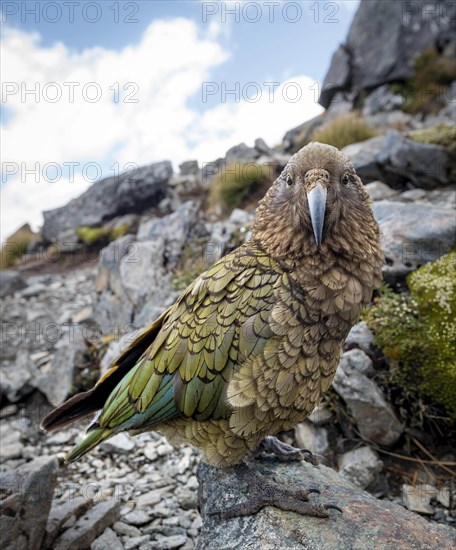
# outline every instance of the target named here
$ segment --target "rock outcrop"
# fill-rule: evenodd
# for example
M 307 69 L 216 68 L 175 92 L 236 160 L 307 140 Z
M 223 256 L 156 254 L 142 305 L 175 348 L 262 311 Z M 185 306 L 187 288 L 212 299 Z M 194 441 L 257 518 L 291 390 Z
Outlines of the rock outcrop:
M 172 173 L 172 167 L 170 161 L 163 161 L 139 168 L 133 171 L 100 180 L 92 185 L 86 192 L 62 207 L 43 212 L 44 222 L 42 233 L 44 240 L 49 242 L 66 240 L 75 243 L 76 239 L 75 232 L 76 228 L 84 226 L 99 226 L 115 217 L 128 213 L 140 213 L 153 206 L 157 205 L 166 195 L 167 185 Z
M 252 467 L 275 478 L 283 486 L 320 489 L 321 494 L 314 497 L 323 503 L 332 503 L 342 508 L 343 515 L 333 510 L 329 519 L 304 517 L 292 512 L 286 512 L 267 506 L 255 515 L 224 520 L 214 512 L 224 507 L 239 504 L 245 499 L 245 489 L 232 470 L 217 469 L 200 462 L 198 477 L 200 483 L 199 501 L 203 522 L 198 550 L 210 550 L 229 549 L 244 550 L 251 549 L 274 550 L 278 548 L 292 550 L 351 550 L 355 549 L 372 550 L 382 549 L 395 550 L 430 550 L 434 549 L 449 550 L 456 544 L 456 532 L 450 528 L 429 523 L 424 519 L 400 506 L 392 503 L 378 500 L 343 478 L 333 470 L 321 465 L 317 467 L 304 463 L 282 464 L 266 460 L 253 463 Z
M 451 161 L 445 150 L 440 146 L 432 144 L 424 144 L 408 139 L 396 130 L 389 130 L 384 134 L 365 141 L 349 145 L 342 150 L 350 160 L 365 184 L 377 180 L 382 180 L 393 188 L 404 189 L 407 183 L 411 186 L 429 189 L 450 184 Z
M 348 95 L 353 99 L 363 91 L 377 88 L 385 84 L 397 81 L 404 81 L 412 75 L 414 60 L 419 53 L 431 47 L 442 49 L 454 38 L 456 7 L 450 0 L 437 0 L 431 4 L 424 2 L 399 2 L 391 0 L 362 1 L 351 25 L 346 42 L 334 54 L 323 84 L 319 102 L 323 107 L 328 108 L 338 93 Z

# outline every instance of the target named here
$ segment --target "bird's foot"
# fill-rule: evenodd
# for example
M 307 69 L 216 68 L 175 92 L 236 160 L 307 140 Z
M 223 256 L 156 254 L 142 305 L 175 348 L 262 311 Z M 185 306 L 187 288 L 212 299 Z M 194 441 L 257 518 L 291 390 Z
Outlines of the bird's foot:
M 284 487 L 273 481 L 267 480 L 264 475 L 252 469 L 245 464 L 240 464 L 233 467 L 237 477 L 245 483 L 250 494 L 249 498 L 240 504 L 219 510 L 215 510 L 209 513 L 218 515 L 223 519 L 229 519 L 235 517 L 254 515 L 266 506 L 273 506 L 285 511 L 292 511 L 303 515 L 322 518 L 329 518 L 329 509 L 334 509 L 340 512 L 343 510 L 332 504 L 322 504 L 311 502 L 309 498 L 310 493 L 315 493 L 319 494 L 319 490 L 314 488 L 307 489 L 299 489 L 288 487 Z
M 255 457 L 264 453 L 271 453 L 275 455 L 278 460 L 285 461 L 303 460 L 316 466 L 317 460 L 313 453 L 309 450 L 296 448 L 281 441 L 273 436 L 266 436 L 261 442 L 257 449 L 256 448 L 253 454 Z

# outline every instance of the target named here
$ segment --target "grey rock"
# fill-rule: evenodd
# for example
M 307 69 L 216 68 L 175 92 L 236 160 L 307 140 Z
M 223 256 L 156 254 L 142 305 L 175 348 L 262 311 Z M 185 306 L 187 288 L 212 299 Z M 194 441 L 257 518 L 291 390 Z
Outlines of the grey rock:
M 236 232 L 236 238 L 246 241 L 250 238 L 251 232 L 249 229 L 254 219 L 254 214 L 240 209 L 234 209 L 229 220 L 206 224 L 206 228 L 209 234 L 205 248 L 203 252 L 203 258 L 208 267 L 224 255 L 226 247 L 232 239 Z
M 140 215 L 128 213 L 114 218 L 103 225 L 104 229 L 113 231 L 122 229 L 124 235 L 127 234 L 136 234 L 140 218 Z
M 139 241 L 159 240 L 163 240 L 165 249 L 163 261 L 171 267 L 176 267 L 183 248 L 187 241 L 196 233 L 200 232 L 204 235 L 204 228 L 202 224 L 198 227 L 199 216 L 198 215 L 198 205 L 191 201 L 188 201 L 179 206 L 175 212 L 162 218 L 156 218 L 149 221 L 142 222 L 139 227 L 137 237 Z
M 124 549 L 127 550 L 132 550 L 136 548 L 143 548 L 143 545 L 148 543 L 150 540 L 150 536 L 146 534 L 147 535 L 142 535 L 125 540 L 125 544 Z M 152 547 L 148 545 L 144 547 L 146 548 L 150 548 Z
M 122 262 L 130 264 L 137 263 L 138 259 L 135 238 L 129 234 L 113 242 L 101 251 L 95 285 L 94 312 L 94 317 L 103 333 L 112 332 L 116 328 L 122 332 L 128 332 L 127 328 L 132 320 L 134 305 L 129 300 L 123 288 L 120 270 Z
M 157 205 L 167 192 L 167 184 L 172 174 L 172 166 L 167 160 L 139 168 L 131 172 L 126 172 L 121 175 L 105 178 L 93 184 L 86 192 L 62 207 L 44 212 L 43 238 L 47 241 L 60 241 L 65 232 L 81 226 L 100 226 L 109 220 L 126 213 L 140 213 L 153 206 Z
M 57 481 L 58 461 L 53 457 L 39 457 L 34 460 L 6 473 L 0 474 L 1 499 L 0 508 L 0 546 L 5 549 L 12 550 L 40 550 L 45 533 L 47 520 L 51 506 L 53 492 Z
M 383 470 L 383 463 L 375 452 L 369 446 L 365 446 L 345 453 L 338 459 L 339 474 L 364 490 L 376 481 L 378 474 Z
M 42 293 L 46 291 L 47 287 L 43 284 L 37 283 L 36 284 L 30 285 L 24 289 L 21 293 L 21 297 L 27 299 L 35 297 Z
M 420 203 L 406 203 L 387 201 L 380 201 L 373 204 L 373 211 L 381 230 L 381 244 L 385 252 L 386 264 L 382 270 L 386 278 L 393 279 L 404 276 L 418 267 L 428 262 L 436 260 L 449 251 L 454 244 L 455 236 L 455 221 L 454 214 L 451 210 Z
M 390 86 L 385 84 L 385 85 L 380 86 L 372 91 L 365 100 L 363 107 L 363 114 L 367 116 L 375 114 L 379 112 L 383 113 L 393 111 L 400 108 L 404 101 L 404 99 L 401 94 L 394 93 L 390 91 Z
M 383 393 L 377 384 L 355 369 L 347 367 L 347 363 L 340 361 L 333 383 L 334 390 L 342 397 L 355 421 L 361 435 L 365 439 L 381 445 L 391 445 L 397 441 L 403 432 L 403 426 L 397 418 L 390 404 L 386 402 Z
M 137 508 L 143 508 L 156 505 L 161 501 L 163 497 L 169 493 L 175 486 L 166 486 L 160 488 L 154 489 L 150 491 L 139 496 L 137 500 Z
M 360 349 L 353 349 L 348 351 L 344 352 L 341 358 L 341 368 L 347 373 L 351 372 L 356 371 L 360 373 L 369 377 L 376 373 L 371 359 L 365 352 Z
M 169 277 L 166 269 L 164 263 L 166 249 L 164 240 L 157 239 L 139 242 L 135 245 L 134 261 L 130 262 L 121 262 L 119 267 L 120 279 L 122 286 L 122 294 L 127 297 L 129 303 L 133 304 L 133 312 L 137 311 L 147 299 L 154 295 L 158 301 L 163 298 L 165 283 Z
M 124 547 L 121 541 L 113 530 L 109 528 L 106 528 L 102 535 L 95 539 L 90 546 L 90 550 L 124 550 Z
M 345 347 L 348 348 L 357 347 L 367 353 L 371 350 L 374 340 L 374 336 L 365 321 L 361 321 L 352 327 L 346 339 L 345 343 Z
M 260 153 L 256 148 L 248 147 L 244 142 L 231 148 L 226 152 L 225 159 L 227 164 L 238 162 L 243 163 L 247 163 L 254 162 L 260 157 Z
M 351 92 L 343 91 L 338 91 L 333 97 L 332 101 L 330 105 L 324 114 L 326 123 L 330 122 L 331 120 L 340 115 L 351 112 L 354 107 L 355 94 Z
M 182 547 L 187 541 L 187 537 L 184 535 L 175 535 L 171 536 L 164 537 L 164 536 L 157 537 L 157 542 L 153 542 L 153 548 L 157 550 L 170 550 Z
M 102 331 L 117 334 L 130 332 L 141 324 L 135 317 L 147 303 L 149 308 L 157 306 L 157 315 L 165 309 L 171 291 L 169 267 L 177 262 L 188 237 L 187 229 L 190 233 L 195 227 L 189 222 L 191 213 L 196 213 L 192 202 L 188 202 L 179 210 L 169 216 L 152 221 L 146 232 L 142 223 L 138 231 L 141 240 L 135 241 L 128 236 L 118 240 L 102 251 L 96 283 L 96 291 L 94 316 Z M 153 320 L 150 316 L 145 320 L 146 324 Z
M 294 128 L 288 131 L 283 138 L 283 147 L 285 151 L 294 153 L 307 142 L 308 142 L 312 133 L 325 122 L 325 117 L 319 115 Z
M 426 199 L 427 195 L 427 194 L 426 190 L 418 188 L 414 188 L 416 189 L 411 189 L 404 192 L 400 194 L 400 199 L 403 200 L 412 202 L 415 201 L 419 200 Z
M 119 517 L 119 511 L 120 507 L 119 503 L 112 500 L 99 502 L 85 514 L 70 528 L 65 531 L 54 543 L 54 550 L 78 550 L 89 547 L 94 540 L 108 527 L 112 526 Z
M 401 110 L 395 110 L 391 111 L 383 112 L 380 111 L 372 115 L 369 115 L 365 117 L 366 122 L 372 127 L 397 128 L 412 129 L 419 129 L 421 126 L 417 119 L 412 116 L 412 115 Z
M 196 492 L 185 488 L 183 488 L 176 495 L 179 506 L 184 510 L 196 509 L 197 505 Z
M 2 364 L 0 382 L 0 395 L 4 396 L 11 402 L 16 402 L 32 392 L 36 387 L 37 370 L 34 366 L 29 354 L 27 350 L 23 349 L 19 349 L 15 359 L 14 363 Z
M 111 365 L 114 360 L 137 338 L 143 329 L 137 329 L 133 331 L 123 335 L 117 340 L 113 342 L 111 342 L 108 348 L 101 361 L 100 366 L 101 374 L 104 375 L 107 371 Z
M 383 149 L 385 137 L 382 135 L 368 139 L 364 141 L 351 144 L 342 149 L 345 155 L 349 158 L 357 172 L 365 184 L 369 183 L 376 180 L 381 180 L 384 174 L 378 160 Z
M 373 0 L 368 2 L 362 2 L 351 24 L 346 43 L 340 46 L 334 54 L 328 71 L 324 79 L 319 103 L 326 108 L 330 105 L 336 92 L 343 90 L 352 90 L 357 92 L 376 88 L 391 82 L 407 80 L 413 73 L 414 60 L 418 54 L 435 45 L 444 36 L 449 33 L 454 24 L 456 8 L 450 0 L 442 0 L 437 4 L 434 17 L 425 17 L 424 4 L 406 5 L 399 2 L 379 0 Z
M 190 174 L 184 176 L 180 175 L 174 175 L 170 180 L 169 185 L 174 188 L 179 198 L 183 199 L 190 196 L 199 194 L 204 192 L 205 189 L 199 176 Z
M 45 540 L 43 544 L 44 548 L 51 548 L 63 525 L 73 516 L 77 519 L 80 516 L 85 513 L 92 504 L 90 500 L 80 496 L 68 495 L 68 499 L 62 502 L 54 501 L 47 520 Z
M 428 484 L 410 485 L 404 484 L 402 487 L 402 498 L 405 506 L 410 510 L 421 514 L 430 515 L 434 514 L 434 510 L 430 503 L 431 499 L 436 499 L 438 492 L 434 486 Z
M 133 537 L 140 536 L 141 532 L 138 528 L 120 521 L 114 523 L 113 528 L 116 532 L 122 535 L 126 535 L 129 537 Z
M 64 333 L 62 338 L 57 342 L 48 370 L 39 374 L 36 380 L 36 386 L 47 398 L 50 403 L 56 406 L 61 403 L 70 395 L 73 383 L 74 371 L 76 365 L 84 363 L 82 357 L 86 347 L 86 343 L 83 335 L 82 328 L 78 325 L 72 325 L 69 331 Z
M 0 438 L 1 442 L 0 449 L 0 462 L 4 462 L 13 459 L 22 457 L 24 446 L 21 440 L 21 431 L 17 429 L 17 426 L 15 422 L 4 421 L 0 423 Z
M 254 217 L 253 213 L 245 211 L 236 207 L 232 212 L 229 219 L 231 223 L 239 226 L 252 224 Z
M 317 426 L 308 421 L 304 421 L 304 422 L 297 424 L 294 429 L 296 442 L 298 447 L 310 450 L 313 454 L 324 456 L 328 451 L 329 447 L 327 430 L 323 427 Z
M 191 160 L 183 162 L 179 165 L 180 175 L 184 176 L 191 175 L 197 175 L 199 174 L 199 170 L 198 161 L 196 160 Z
M 136 510 L 136 509 L 126 515 L 123 519 L 126 523 L 136 526 L 140 526 L 150 522 L 150 518 L 148 514 L 142 510 Z
M 365 185 L 366 190 L 373 201 L 388 199 L 397 195 L 397 192 L 384 183 L 380 181 L 376 180 Z
M 375 180 L 382 180 L 392 187 L 398 189 L 403 188 L 407 184 L 418 187 L 429 189 L 448 184 L 451 166 L 450 158 L 442 146 L 420 143 L 408 139 L 396 130 L 389 130 L 383 135 L 371 138 L 362 142 L 349 145 L 343 149 L 344 154 L 350 159 L 358 174 L 365 183 Z
M 24 288 L 27 286 L 25 281 L 22 277 L 18 271 L 10 270 L 0 271 L 0 298 L 4 298 L 15 293 L 15 292 Z
M 175 451 L 174 447 L 169 444 L 166 442 L 164 442 L 157 447 L 157 454 L 160 456 L 166 456 L 174 452 Z
M 317 426 L 321 426 L 327 424 L 333 417 L 333 412 L 324 404 L 319 404 L 309 415 L 307 419 L 313 424 Z
M 144 304 L 135 315 L 135 325 L 137 326 L 144 327 L 149 325 L 155 320 L 169 307 L 176 301 L 180 294 L 180 291 L 176 291 L 165 287 L 163 291 L 163 295 L 160 295 L 158 300 L 155 296 L 152 296 L 146 300 Z
M 262 138 L 257 138 L 254 143 L 254 147 L 259 153 L 267 156 L 271 156 L 273 153 L 272 149 L 268 146 Z
M 350 69 L 351 57 L 349 50 L 345 45 L 341 45 L 334 53 L 332 57 L 329 69 L 325 77 L 320 95 L 319 102 L 323 107 L 328 108 L 330 105 L 334 96 L 339 92 L 349 88 L 350 77 L 351 67 Z
M 135 447 L 135 443 L 133 439 L 124 433 L 119 433 L 114 436 L 108 440 L 103 442 L 100 447 L 103 451 L 109 454 L 127 454 L 131 452 Z
M 322 493 L 314 498 L 323 503 L 333 503 L 341 507 L 344 512 L 342 516 L 332 512 L 329 520 L 304 517 L 292 512 L 285 512 L 272 507 L 265 507 L 255 515 L 224 520 L 214 512 L 228 506 L 238 505 L 246 498 L 245 486 L 231 469 L 214 468 L 201 462 L 197 472 L 200 484 L 199 502 L 203 520 L 203 526 L 197 548 L 207 550 L 217 550 L 224 548 L 274 550 L 278 548 L 290 550 L 351 550 L 358 547 L 367 550 L 402 548 L 430 549 L 435 548 L 452 548 L 456 542 L 456 532 L 451 528 L 429 523 L 422 518 L 393 503 L 378 500 L 346 480 L 333 470 L 322 465 L 315 467 L 307 463 L 280 463 L 268 461 L 267 468 L 260 462 L 252 463 L 252 467 L 261 471 L 264 467 L 268 473 L 267 478 L 273 476 L 281 485 L 295 489 L 318 488 Z

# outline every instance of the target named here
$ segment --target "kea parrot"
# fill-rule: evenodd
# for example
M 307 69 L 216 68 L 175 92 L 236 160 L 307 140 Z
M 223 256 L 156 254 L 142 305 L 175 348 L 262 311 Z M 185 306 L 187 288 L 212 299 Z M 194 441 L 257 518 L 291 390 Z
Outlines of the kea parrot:
M 331 384 L 341 355 L 345 338 L 381 281 L 381 269 L 384 259 L 379 240 L 379 228 L 372 213 L 369 196 L 350 161 L 334 146 L 312 142 L 293 155 L 257 207 L 250 240 L 222 258 L 193 281 L 172 306 L 162 313 L 112 364 L 109 370 L 91 390 L 74 396 L 49 414 L 42 422 L 42 429 L 52 431 L 96 413 L 85 439 L 66 456 L 67 463 L 74 461 L 111 436 L 123 431 L 135 434 L 153 430 L 165 435 L 173 445 L 188 443 L 199 448 L 206 463 L 223 468 L 234 467 L 254 494 L 242 507 L 221 512 L 226 517 L 251 514 L 268 504 L 307 515 L 328 517 L 330 505 L 311 504 L 307 491 L 286 490 L 275 482 L 256 479 L 261 475 L 247 466 L 246 461 L 264 450 L 282 457 L 306 457 L 305 450 L 295 449 L 272 436 L 302 422 L 316 406 Z

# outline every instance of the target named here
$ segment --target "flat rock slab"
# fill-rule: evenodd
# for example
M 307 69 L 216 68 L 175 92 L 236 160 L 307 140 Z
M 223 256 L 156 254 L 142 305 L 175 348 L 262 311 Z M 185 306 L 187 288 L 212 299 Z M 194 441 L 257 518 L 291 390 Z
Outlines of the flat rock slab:
M 214 468 L 203 463 L 199 465 L 198 476 L 200 484 L 199 501 L 203 518 L 203 524 L 198 550 L 255 550 L 259 548 L 266 550 L 286 549 L 291 550 L 412 550 L 449 550 L 456 547 L 456 531 L 447 527 L 429 523 L 419 515 L 410 512 L 398 505 L 377 499 L 343 479 L 337 472 L 321 465 L 316 467 L 306 463 L 293 463 L 283 464 L 272 461 L 263 460 L 251 464 L 259 471 L 273 475 L 274 479 L 285 486 L 320 489 L 321 495 L 312 495 L 323 503 L 338 504 L 343 510 L 343 514 L 332 510 L 330 519 L 325 519 L 301 516 L 292 512 L 285 512 L 273 507 L 266 507 L 253 516 L 222 520 L 219 515 L 210 513 L 224 507 L 245 501 L 245 488 L 232 471 Z

